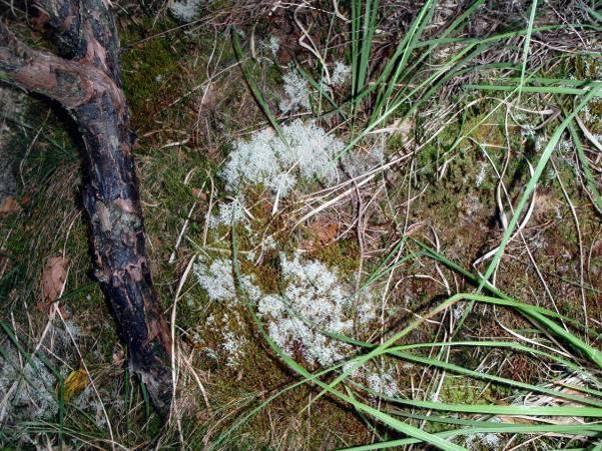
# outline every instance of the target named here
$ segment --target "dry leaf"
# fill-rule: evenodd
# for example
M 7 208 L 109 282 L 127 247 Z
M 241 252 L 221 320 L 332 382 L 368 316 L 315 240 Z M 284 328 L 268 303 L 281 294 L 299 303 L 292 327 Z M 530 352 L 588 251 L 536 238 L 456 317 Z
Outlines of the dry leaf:
M 319 244 L 324 245 L 329 243 L 333 241 L 336 237 L 338 233 L 339 229 L 339 223 L 333 222 L 323 219 L 319 219 L 310 225 L 312 231 L 319 242 Z
M 331 244 L 336 238 L 339 231 L 339 225 L 337 222 L 333 222 L 326 219 L 320 218 L 311 223 L 308 227 L 310 232 L 311 238 L 302 242 L 302 247 L 310 251 L 319 249 L 321 247 Z
M 206 201 L 207 200 L 207 196 L 205 192 L 204 192 L 200 189 L 196 188 L 192 188 L 192 194 L 200 200 L 202 201 Z
M 4 200 L 0 206 L 0 216 L 20 212 L 22 208 L 13 196 L 7 196 Z
M 395 125 L 395 133 L 399 133 L 404 143 L 408 141 L 410 137 L 413 132 L 415 127 L 413 119 L 407 118 L 402 121 L 398 121 Z
M 75 396 L 80 393 L 85 389 L 88 384 L 88 377 L 87 372 L 83 369 L 77 369 L 79 370 L 72 371 L 67 377 L 64 382 L 64 399 L 66 403 Z
M 117 344 L 112 356 L 112 363 L 117 367 L 122 367 L 124 363 L 125 359 L 125 353 L 122 347 L 118 344 Z
M 401 137 L 403 143 L 406 143 L 409 139 L 415 128 L 414 119 L 407 118 L 404 120 L 398 119 L 389 126 L 384 128 L 377 129 L 370 132 L 370 134 L 390 133 Z
M 47 258 L 48 259 L 42 273 L 42 285 L 43 299 L 45 304 L 49 304 L 55 301 L 60 295 L 67 277 L 67 271 L 68 259 L 61 256 Z

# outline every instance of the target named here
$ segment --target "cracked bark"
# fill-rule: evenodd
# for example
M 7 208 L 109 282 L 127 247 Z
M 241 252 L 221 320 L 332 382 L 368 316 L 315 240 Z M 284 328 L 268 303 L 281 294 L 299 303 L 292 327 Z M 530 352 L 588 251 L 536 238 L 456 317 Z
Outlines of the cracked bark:
M 41 94 L 60 103 L 69 113 L 77 125 L 85 144 L 86 166 L 86 182 L 83 191 L 84 206 L 90 218 L 92 243 L 95 256 L 95 274 L 114 314 L 120 339 L 127 345 L 130 369 L 146 384 L 151 399 L 158 413 L 165 417 L 169 411 L 172 396 L 171 374 L 169 367 L 171 344 L 169 330 L 154 292 L 145 247 L 144 228 L 132 153 L 135 136 L 130 130 L 128 108 L 121 85 L 118 60 L 119 43 L 112 13 L 104 0 L 38 0 L 35 5 L 39 11 L 35 23 L 52 31 L 60 56 L 28 47 L 16 38 L 4 24 L 0 23 L 0 80 L 17 86 L 29 92 Z

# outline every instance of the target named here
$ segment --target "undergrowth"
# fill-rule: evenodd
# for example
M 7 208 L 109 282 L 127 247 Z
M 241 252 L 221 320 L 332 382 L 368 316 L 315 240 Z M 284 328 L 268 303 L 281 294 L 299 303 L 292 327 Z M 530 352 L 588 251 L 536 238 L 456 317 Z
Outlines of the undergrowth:
M 19 210 L 1 218 L 2 237 L 0 293 L 3 297 L 0 350 L 0 444 L 6 447 L 67 446 L 76 448 L 311 449 L 599 449 L 602 442 L 602 303 L 600 160 L 602 91 L 599 46 L 600 18 L 595 2 L 499 2 L 482 0 L 466 3 L 362 1 L 275 5 L 253 2 L 186 3 L 152 18 L 121 17 L 123 81 L 138 136 L 137 159 L 153 275 L 175 338 L 174 379 L 177 388 L 172 415 L 164 427 L 152 411 L 144 386 L 127 373 L 127 354 L 113 334 L 110 315 L 93 280 L 87 245 L 87 225 L 79 210 L 77 136 L 54 110 L 30 108 L 13 140 L 22 153 Z M 69 258 L 69 274 L 60 299 L 44 306 L 38 280 L 45 260 L 54 254 Z

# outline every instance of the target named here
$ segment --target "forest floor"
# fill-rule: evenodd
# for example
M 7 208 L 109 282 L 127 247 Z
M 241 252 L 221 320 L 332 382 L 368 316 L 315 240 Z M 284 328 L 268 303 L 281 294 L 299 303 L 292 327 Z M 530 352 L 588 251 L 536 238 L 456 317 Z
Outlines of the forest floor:
M 0 214 L 0 446 L 52 448 L 63 444 L 71 448 L 313 449 L 403 447 L 462 449 L 592 449 L 601 438 L 602 400 L 602 80 L 600 17 L 593 2 L 571 2 L 561 8 L 554 2 L 410 2 L 388 1 L 339 3 L 210 2 L 192 14 L 181 3 L 148 17 L 132 2 L 116 8 L 122 48 L 122 77 L 138 141 L 135 153 L 155 288 L 176 339 L 174 413 L 165 427 L 153 412 L 142 385 L 130 377 L 109 310 L 93 276 L 86 217 L 80 204 L 81 145 L 67 115 L 39 99 L 29 99 L 0 85 L 0 98 L 7 99 L 0 121 L 0 165 L 9 148 L 18 156 Z

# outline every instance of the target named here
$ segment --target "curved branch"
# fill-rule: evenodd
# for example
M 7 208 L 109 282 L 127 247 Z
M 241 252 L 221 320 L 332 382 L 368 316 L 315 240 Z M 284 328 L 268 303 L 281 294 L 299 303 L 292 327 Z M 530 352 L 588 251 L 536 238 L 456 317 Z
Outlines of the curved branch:
M 78 59 L 85 55 L 86 42 L 82 32 L 82 19 L 80 15 L 80 3 L 75 0 L 62 0 L 60 3 L 53 0 L 36 0 L 33 5 L 38 11 L 38 15 L 35 20 L 36 27 L 40 27 L 47 26 L 54 30 L 59 50 L 65 58 L 72 59 Z
M 145 383 L 157 411 L 165 417 L 169 411 L 172 397 L 171 373 L 169 369 L 171 342 L 168 328 L 153 290 L 151 275 L 146 255 L 143 221 L 137 182 L 131 150 L 134 140 L 129 128 L 128 109 L 118 76 L 117 51 L 117 38 L 112 18 L 101 0 L 82 0 L 84 14 L 80 25 L 84 38 L 86 52 L 80 59 L 66 59 L 47 52 L 32 49 L 19 40 L 0 22 L 0 79 L 32 92 L 44 95 L 60 103 L 75 120 L 84 142 L 87 160 L 87 182 L 84 188 L 84 205 L 90 219 L 97 277 L 114 313 L 120 338 L 128 345 L 130 367 Z M 104 10 L 107 14 L 100 16 L 94 14 Z M 86 6 L 92 3 L 98 4 L 95 8 Z M 71 42 L 66 37 L 62 42 Z
M 117 84 L 121 85 L 119 73 L 119 41 L 113 15 L 105 0 L 34 0 L 34 5 L 39 12 L 36 22 L 37 26 L 47 26 L 53 30 L 61 55 L 67 59 L 91 63 L 109 74 Z
M 113 83 L 109 76 L 102 71 L 94 67 L 84 66 L 78 62 L 65 59 L 48 52 L 33 49 L 26 45 L 16 38 L 4 24 L 0 22 L 0 80 L 4 81 L 17 86 L 26 91 L 38 93 L 54 100 L 70 111 L 86 103 L 94 96 L 97 89 L 108 90 Z

